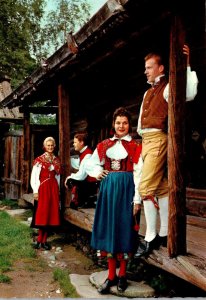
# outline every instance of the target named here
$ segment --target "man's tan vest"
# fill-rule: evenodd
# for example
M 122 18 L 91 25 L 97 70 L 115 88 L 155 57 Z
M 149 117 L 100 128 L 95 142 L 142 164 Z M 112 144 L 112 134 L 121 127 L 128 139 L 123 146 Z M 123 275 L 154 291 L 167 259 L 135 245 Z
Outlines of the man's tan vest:
M 153 87 L 149 88 L 144 99 L 142 110 L 141 123 L 141 127 L 142 129 L 151 128 L 155 128 L 160 129 L 164 131 L 167 131 L 168 123 L 168 104 L 164 98 L 163 97 L 163 93 L 165 88 L 167 84 L 167 80 L 163 76 L 158 83 L 158 84 Z

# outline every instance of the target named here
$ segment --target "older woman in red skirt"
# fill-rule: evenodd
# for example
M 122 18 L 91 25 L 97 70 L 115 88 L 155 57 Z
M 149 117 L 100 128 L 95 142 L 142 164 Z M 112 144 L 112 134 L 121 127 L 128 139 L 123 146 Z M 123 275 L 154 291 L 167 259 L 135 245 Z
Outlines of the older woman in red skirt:
M 59 186 L 60 180 L 61 166 L 60 161 L 58 157 L 54 155 L 54 150 L 56 145 L 55 141 L 53 137 L 47 137 L 43 143 L 43 147 L 45 151 L 42 155 L 38 157 L 34 160 L 33 165 L 31 176 L 31 186 L 33 190 L 34 198 L 34 210 L 31 225 L 32 228 L 38 228 L 38 235 L 36 243 L 34 244 L 34 248 L 38 249 L 42 248 L 46 250 L 50 250 L 51 246 L 47 243 L 47 239 L 48 233 L 51 228 L 53 229 L 60 225 L 60 209 Z

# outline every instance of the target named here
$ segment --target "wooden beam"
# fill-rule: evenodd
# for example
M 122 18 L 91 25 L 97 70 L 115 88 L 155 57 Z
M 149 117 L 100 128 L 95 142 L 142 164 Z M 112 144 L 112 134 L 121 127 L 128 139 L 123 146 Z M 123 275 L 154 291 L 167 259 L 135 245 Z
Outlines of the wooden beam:
M 22 181 L 17 179 L 7 178 L 1 178 L 2 181 L 8 183 L 12 183 L 17 185 L 21 185 L 22 183 Z
M 58 115 L 59 125 L 59 143 L 60 159 L 63 166 L 63 173 L 61 177 L 61 198 L 66 200 L 61 204 L 65 207 L 69 206 L 70 200 L 70 196 L 66 189 L 64 185 L 64 182 L 66 177 L 70 172 L 70 120 L 70 116 L 69 99 L 68 88 L 63 84 L 58 86 L 58 103 L 59 111 Z
M 23 178 L 22 189 L 21 194 L 28 193 L 29 189 L 30 180 L 31 166 L 31 148 L 30 129 L 30 118 L 29 113 L 25 112 L 24 115 L 23 128 L 24 146 L 23 162 L 23 166 L 22 170 L 23 174 L 22 176 Z
M 170 61 L 169 82 L 170 90 L 169 88 L 168 117 L 169 128 L 168 141 L 168 156 L 169 200 L 169 215 L 168 238 L 168 253 L 170 257 L 174 257 L 178 255 L 184 255 L 186 252 L 186 189 L 184 179 L 183 165 L 184 157 L 184 125 L 185 121 L 184 116 L 184 107 L 186 91 L 186 60 L 182 53 L 184 43 L 185 33 L 181 23 L 181 19 L 177 16 L 173 16 L 171 28 L 170 45 Z
M 145 259 L 147 262 L 168 272 L 173 274 L 178 277 L 187 281 L 194 285 L 195 285 L 203 290 L 206 290 L 206 275 L 204 269 L 204 262 L 199 259 L 198 258 L 188 254 L 187 256 L 182 256 L 180 255 L 175 258 L 169 258 L 167 254 L 166 248 L 161 247 L 158 251 L 154 250 L 152 254 L 150 254 L 148 258 Z
M 54 114 L 58 113 L 58 106 L 51 106 L 35 107 L 30 107 L 26 106 L 28 107 L 22 107 L 21 106 L 20 111 L 24 112 L 25 111 L 29 111 L 29 113 L 38 114 Z
M 87 231 L 92 232 L 92 230 L 94 219 L 94 213 L 95 209 L 91 208 L 92 209 L 80 209 L 76 210 L 69 208 L 68 207 L 65 211 L 64 218 L 72 224 L 78 227 Z

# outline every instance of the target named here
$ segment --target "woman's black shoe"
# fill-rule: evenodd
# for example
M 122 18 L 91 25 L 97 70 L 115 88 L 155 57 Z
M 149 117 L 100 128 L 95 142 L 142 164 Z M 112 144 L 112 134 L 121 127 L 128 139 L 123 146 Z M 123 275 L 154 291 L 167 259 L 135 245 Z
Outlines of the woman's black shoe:
M 41 247 L 41 243 L 37 241 L 37 242 L 34 243 L 33 246 L 34 249 L 40 249 Z
M 128 285 L 126 277 L 122 276 L 124 277 L 119 277 L 119 279 L 117 285 L 117 289 L 119 292 L 123 292 L 127 289 Z
M 51 248 L 51 246 L 46 242 L 47 243 L 43 243 L 42 242 L 41 247 L 46 250 L 50 250 Z
M 98 288 L 98 292 L 101 294 L 108 294 L 110 291 L 110 287 L 115 286 L 118 282 L 118 277 L 116 277 L 112 280 L 111 280 L 107 278 L 103 284 Z
M 159 249 L 160 245 L 159 237 L 157 234 L 156 237 L 151 241 L 150 242 L 144 241 L 140 243 L 136 253 L 134 254 L 134 258 L 138 258 L 140 257 L 149 255 L 152 251 L 152 250 L 157 249 Z

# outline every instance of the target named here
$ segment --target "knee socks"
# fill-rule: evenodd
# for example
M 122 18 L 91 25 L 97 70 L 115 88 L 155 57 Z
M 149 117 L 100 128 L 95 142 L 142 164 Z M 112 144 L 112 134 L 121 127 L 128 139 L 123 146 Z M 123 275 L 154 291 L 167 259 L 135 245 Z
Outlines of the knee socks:
M 109 280 L 113 280 L 116 276 L 116 258 L 108 258 L 108 273 L 109 271 L 108 278 Z
M 157 228 L 156 230 L 157 222 L 157 208 L 155 207 L 153 202 L 149 200 L 145 200 L 144 202 L 143 200 L 145 218 L 146 220 L 146 229 L 145 240 L 148 242 L 152 241 L 155 237 L 157 233 Z
M 125 277 L 126 275 L 127 262 L 129 261 L 126 260 L 120 260 L 120 267 L 118 275 L 120 277 Z
M 42 243 L 43 234 L 43 230 L 41 229 L 38 230 L 38 234 L 37 241 L 40 243 Z
M 160 222 L 160 227 L 159 236 L 167 236 L 168 234 L 168 196 L 161 198 L 159 198 L 159 206 Z
M 116 267 L 117 263 L 116 258 L 109 258 L 108 261 L 108 269 L 109 273 L 108 274 L 108 278 L 109 280 L 113 280 L 116 276 Z M 118 275 L 120 277 L 124 277 L 126 276 L 127 260 L 123 259 L 121 259 L 120 262 L 120 267 Z
M 45 231 L 44 230 L 42 241 L 42 243 L 46 243 L 47 239 L 47 237 L 48 233 Z
M 47 231 L 42 230 L 44 229 L 40 229 L 38 230 L 38 234 L 37 241 L 40 243 L 45 243 L 47 239 L 47 235 L 48 235 Z

